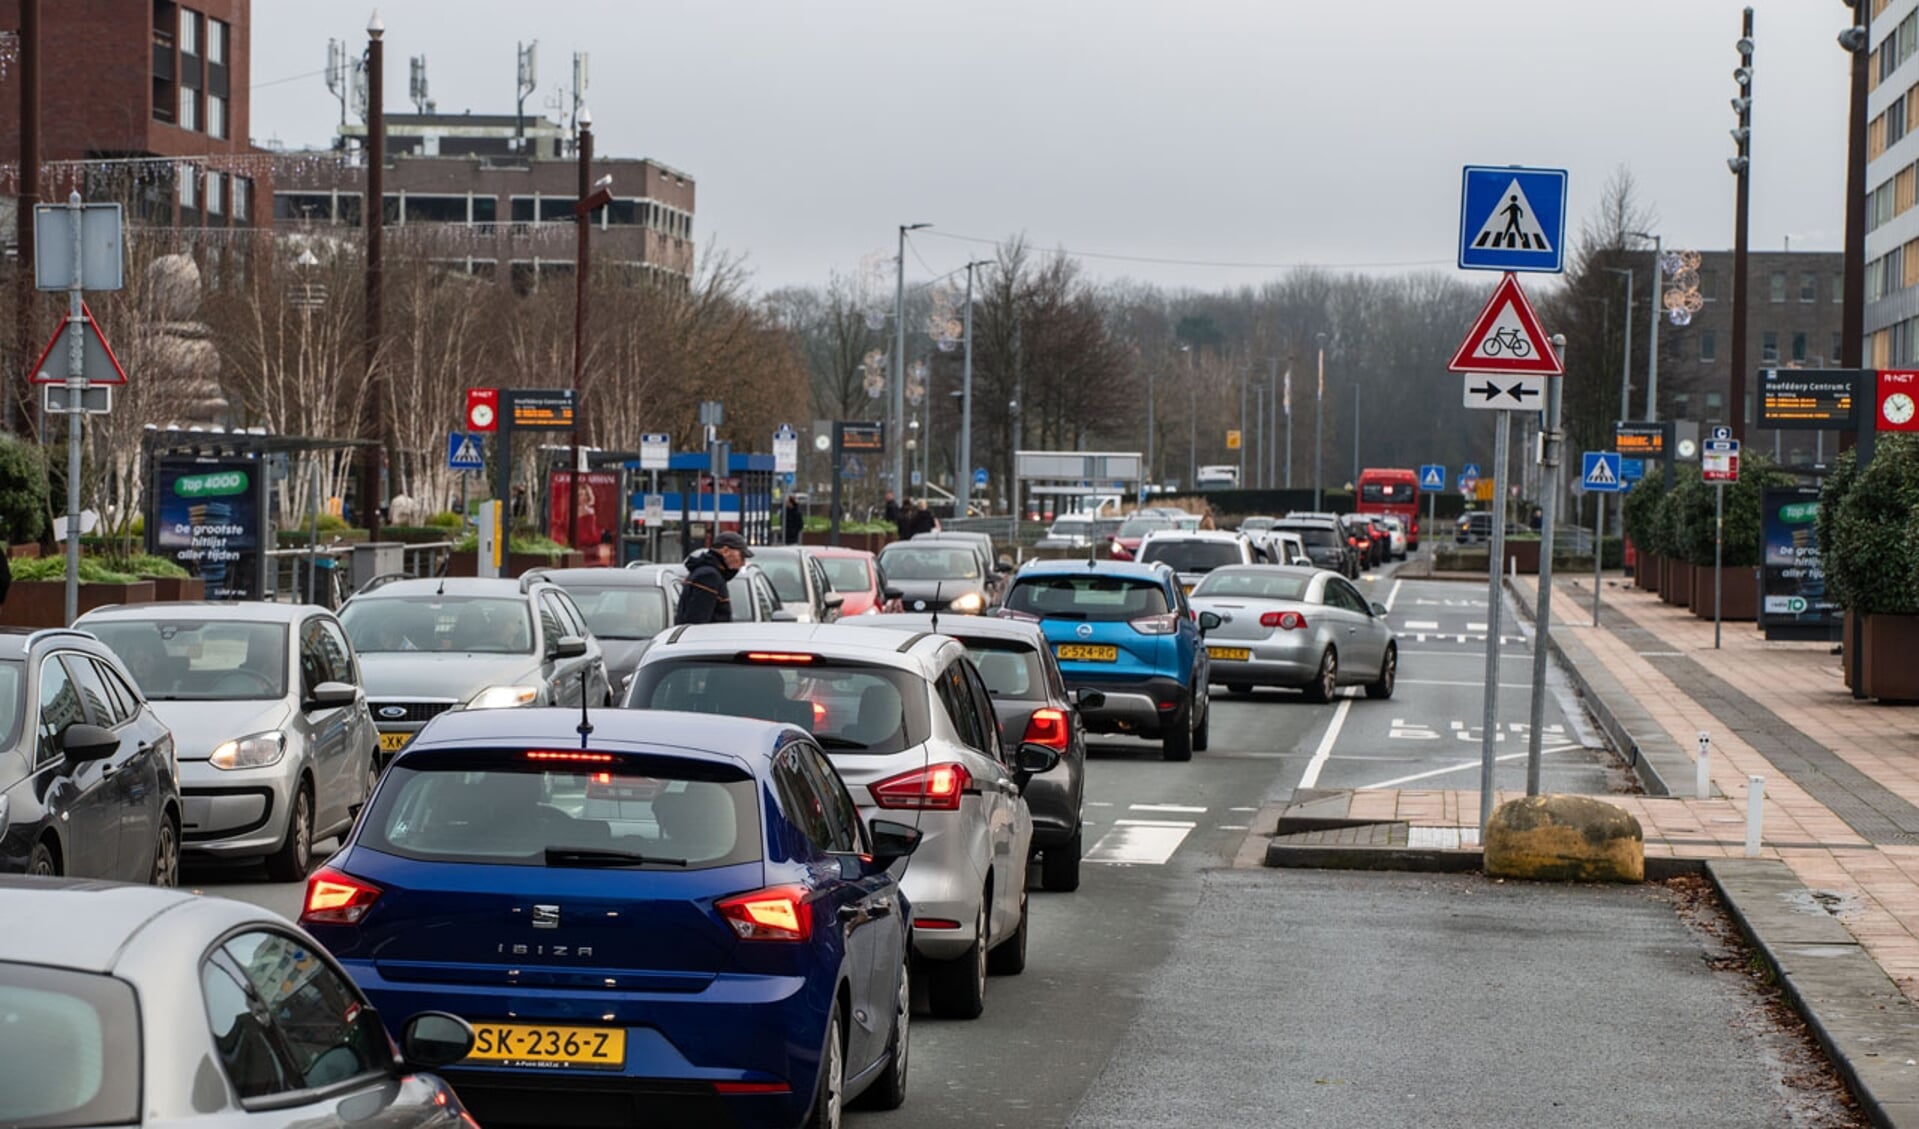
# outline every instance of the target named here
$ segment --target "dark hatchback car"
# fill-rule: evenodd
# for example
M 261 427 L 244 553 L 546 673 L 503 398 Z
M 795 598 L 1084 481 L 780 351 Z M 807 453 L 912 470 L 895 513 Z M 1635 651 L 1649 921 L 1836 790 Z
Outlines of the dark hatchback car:
M 664 566 L 539 569 L 541 578 L 561 587 L 571 596 L 593 637 L 600 642 L 610 685 L 617 699 L 653 638 L 672 625 L 682 575 Z
M 949 611 L 969 615 L 983 615 L 995 604 L 1001 580 L 978 547 L 972 543 L 914 538 L 908 541 L 890 543 L 881 550 L 877 561 L 891 588 L 899 591 L 902 605 L 909 612 Z
M 1287 518 L 1275 524 L 1272 528 L 1278 531 L 1294 533 L 1300 537 L 1308 556 L 1316 567 L 1332 570 L 1353 579 L 1359 572 L 1351 547 L 1346 542 L 1343 531 L 1335 520 L 1328 518 Z
M 0 871 L 38 875 L 101 878 L 169 886 L 177 883 L 182 811 L 172 736 L 141 696 L 119 659 L 92 635 L 71 629 L 29 630 L 0 629 Z
M 1085 779 L 1085 728 L 1078 711 L 1083 702 L 1089 709 L 1104 704 L 1104 694 L 1093 690 L 1068 691 L 1044 631 L 1035 623 L 1011 619 L 950 616 L 942 618 L 912 613 L 858 617 L 842 623 L 907 631 L 938 631 L 963 643 L 985 683 L 1007 745 L 1038 743 L 1059 753 L 1059 762 L 1052 770 L 1032 776 L 1024 792 L 1033 822 L 1032 853 L 1040 859 L 1043 888 L 1052 891 L 1071 891 L 1079 888 Z

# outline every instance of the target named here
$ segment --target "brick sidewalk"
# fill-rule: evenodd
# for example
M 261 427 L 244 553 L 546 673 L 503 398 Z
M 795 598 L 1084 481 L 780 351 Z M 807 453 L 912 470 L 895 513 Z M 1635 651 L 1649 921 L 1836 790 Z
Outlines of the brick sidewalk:
M 1685 796 L 1609 796 L 1641 821 L 1647 856 L 1698 859 L 1739 857 L 1744 854 L 1747 776 L 1765 778 L 1763 857 L 1781 859 L 1835 914 L 1907 997 L 1919 1002 L 1919 755 L 1919 710 L 1853 701 L 1829 643 L 1768 643 L 1750 623 L 1725 623 L 1721 650 L 1713 650 L 1713 624 L 1626 585 L 1613 573 L 1602 591 L 1604 627 L 1591 626 L 1591 576 L 1580 576 L 1554 584 L 1554 633 L 1575 640 L 1682 750 L 1693 750 L 1699 730 L 1712 733 L 1711 800 L 1692 799 L 1693 777 L 1668 782 Z M 1353 794 L 1352 817 L 1405 821 L 1415 827 L 1470 828 L 1478 819 L 1477 791 L 1378 791 Z M 1533 577 L 1511 581 L 1514 596 L 1531 607 L 1537 595 Z

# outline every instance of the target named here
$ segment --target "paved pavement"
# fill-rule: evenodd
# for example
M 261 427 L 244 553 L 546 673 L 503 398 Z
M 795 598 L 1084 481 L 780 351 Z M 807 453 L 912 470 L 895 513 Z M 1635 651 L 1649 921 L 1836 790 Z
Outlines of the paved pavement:
M 1727 624 L 1715 651 L 1712 624 L 1639 591 L 1615 573 L 1603 584 L 1601 625 L 1592 626 L 1590 575 L 1556 583 L 1550 644 L 1601 725 L 1633 763 L 1648 793 L 1607 797 L 1640 819 L 1649 873 L 1692 870 L 1709 874 L 1876 1124 L 1919 1125 L 1919 792 L 1919 711 L 1852 700 L 1829 643 L 1766 642 L 1751 624 Z M 1271 822 L 1266 811 L 1255 829 L 1299 830 L 1271 841 L 1268 865 L 1362 865 L 1455 866 L 1476 855 L 1477 791 L 1378 789 L 1301 795 Z M 1763 777 L 1764 813 L 1756 858 L 1746 853 L 1749 777 Z M 1700 731 L 1711 734 L 1708 798 L 1695 796 L 1695 749 Z M 1404 825 L 1405 833 L 1359 835 L 1330 829 L 1342 820 Z M 1532 577 L 1508 581 L 1514 597 L 1530 609 L 1538 590 Z

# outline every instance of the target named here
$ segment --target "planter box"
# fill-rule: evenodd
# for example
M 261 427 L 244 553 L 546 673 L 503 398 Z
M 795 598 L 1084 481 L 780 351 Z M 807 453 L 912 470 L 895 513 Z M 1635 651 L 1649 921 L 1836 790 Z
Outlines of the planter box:
M 534 569 L 543 568 L 572 568 L 585 567 L 586 562 L 583 554 L 577 551 L 569 551 L 557 555 L 508 553 L 503 563 L 502 575 L 506 577 L 517 578 Z M 449 556 L 449 566 L 447 575 L 455 577 L 477 577 L 477 551 L 454 551 Z
M 1866 696 L 1886 702 L 1919 702 L 1919 663 L 1913 662 L 1913 656 L 1919 653 L 1919 615 L 1865 615 L 1860 636 L 1863 664 L 1861 675 Z
M 1854 629 L 1854 617 L 1849 610 L 1841 610 L 1840 618 L 1842 628 L 1841 651 L 1841 667 L 1844 684 L 1849 690 L 1854 688 L 1854 649 L 1856 645 Z
M 1694 566 L 1681 560 L 1666 559 L 1662 562 L 1662 572 L 1659 593 L 1663 603 L 1689 608 L 1694 577 Z
M 11 585 L 4 603 L 0 605 L 0 624 L 33 628 L 65 627 L 65 581 L 15 581 Z M 83 613 L 103 606 L 154 602 L 155 596 L 153 581 L 142 580 L 131 583 L 82 583 L 78 591 L 78 612 Z
M 192 577 L 180 578 L 156 577 L 144 577 L 154 585 L 154 600 L 159 601 L 201 601 L 206 599 L 204 580 Z
M 1756 621 L 1759 598 L 1758 574 L 1756 569 L 1748 567 L 1727 567 L 1722 569 L 1723 583 L 1720 618 L 1725 621 Z M 1695 566 L 1690 607 L 1695 616 L 1707 620 L 1713 619 L 1713 569 L 1705 566 Z
M 1515 571 L 1521 574 L 1536 575 L 1539 570 L 1540 549 L 1542 542 L 1522 540 L 1517 541 L 1509 540 L 1504 545 L 1505 559 L 1502 563 L 1502 571 L 1509 573 Z
M 1655 594 L 1659 592 L 1663 561 L 1635 546 L 1634 582 L 1638 589 Z

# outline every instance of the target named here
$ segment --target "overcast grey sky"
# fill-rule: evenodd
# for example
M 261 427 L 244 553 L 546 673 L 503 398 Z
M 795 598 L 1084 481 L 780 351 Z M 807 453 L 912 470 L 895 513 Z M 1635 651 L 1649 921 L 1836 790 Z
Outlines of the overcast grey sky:
M 891 255 L 897 223 L 927 221 L 937 227 L 915 235 L 908 278 L 957 267 L 979 248 L 934 233 L 996 238 L 1022 231 L 1041 247 L 1166 259 L 1259 264 L 1452 264 L 1463 163 L 1568 167 L 1573 225 L 1592 211 L 1612 170 L 1628 166 L 1671 247 L 1730 248 L 1734 181 L 1726 167 L 1741 3 L 1731 0 L 688 0 L 390 0 L 377 6 L 386 25 L 388 110 L 407 113 L 407 57 L 426 54 L 432 94 L 442 112 L 512 112 L 517 42 L 539 40 L 539 104 L 570 81 L 572 52 L 591 52 L 589 103 L 601 154 L 653 157 L 697 179 L 696 237 L 746 257 L 759 287 L 818 282 L 874 251 Z M 1843 227 L 1847 57 L 1834 40 L 1849 18 L 1834 0 L 1757 2 L 1752 241 L 1756 248 L 1836 249 Z M 369 0 L 254 0 L 253 137 L 294 147 L 328 143 L 339 112 L 320 75 L 330 35 L 363 46 Z M 1096 274 L 1208 289 L 1261 282 L 1279 270 L 1087 259 Z

